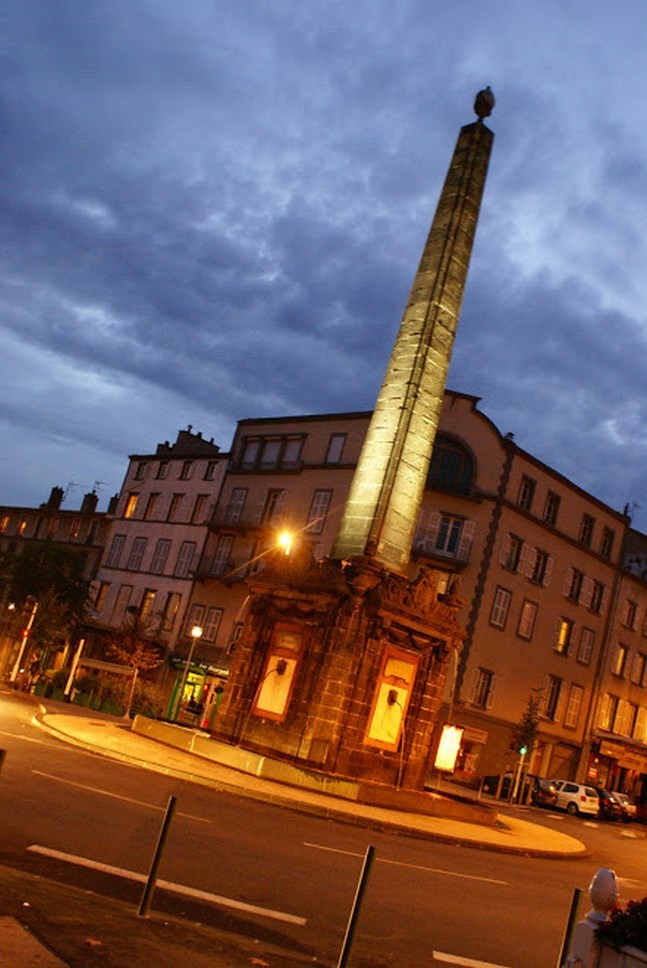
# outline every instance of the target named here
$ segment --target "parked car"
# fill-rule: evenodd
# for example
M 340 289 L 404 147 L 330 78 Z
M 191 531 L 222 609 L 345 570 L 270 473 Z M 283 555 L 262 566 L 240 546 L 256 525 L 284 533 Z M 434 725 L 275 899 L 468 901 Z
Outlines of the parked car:
M 611 792 L 603 788 L 595 787 L 599 800 L 599 818 L 610 821 L 619 821 L 622 817 L 622 809 L 620 803 Z
M 622 813 L 622 818 L 623 822 L 628 823 L 637 819 L 637 807 L 626 794 L 615 791 L 611 791 L 613 795 L 619 803 Z
M 600 807 L 600 800 L 594 787 L 565 780 L 554 780 L 550 781 L 555 785 L 557 797 L 557 808 L 566 810 L 571 815 L 581 814 L 591 816 L 598 816 Z
M 530 789 L 530 801 L 533 805 L 550 807 L 555 805 L 557 801 L 556 791 L 551 781 L 533 774 L 527 774 L 524 778 L 524 787 L 523 796 L 517 796 L 520 801 L 526 802 L 529 787 Z M 501 799 L 509 799 L 514 786 L 516 774 L 510 771 L 503 774 L 500 795 Z M 500 774 L 483 777 L 482 788 L 483 792 L 488 793 L 495 796 L 499 786 Z

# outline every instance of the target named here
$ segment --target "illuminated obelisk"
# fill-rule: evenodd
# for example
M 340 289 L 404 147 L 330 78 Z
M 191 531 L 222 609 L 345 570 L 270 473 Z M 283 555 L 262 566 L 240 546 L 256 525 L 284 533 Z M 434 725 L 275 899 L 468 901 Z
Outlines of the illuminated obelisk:
M 474 106 L 479 121 L 465 126 L 461 130 L 368 431 L 331 555 L 336 560 L 367 556 L 397 572 L 406 572 L 438 423 L 494 135 L 483 123 L 495 103 L 489 87 L 477 95 Z

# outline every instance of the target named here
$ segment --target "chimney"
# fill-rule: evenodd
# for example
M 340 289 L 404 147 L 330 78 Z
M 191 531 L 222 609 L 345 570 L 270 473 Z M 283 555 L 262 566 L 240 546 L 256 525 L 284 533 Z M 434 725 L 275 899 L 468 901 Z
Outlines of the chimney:
M 81 512 L 90 514 L 96 512 L 98 501 L 98 494 L 93 490 L 85 495 L 82 501 L 81 508 Z
M 52 510 L 59 510 L 61 506 L 64 496 L 64 489 L 55 485 L 51 490 L 50 496 L 46 504 L 46 508 Z

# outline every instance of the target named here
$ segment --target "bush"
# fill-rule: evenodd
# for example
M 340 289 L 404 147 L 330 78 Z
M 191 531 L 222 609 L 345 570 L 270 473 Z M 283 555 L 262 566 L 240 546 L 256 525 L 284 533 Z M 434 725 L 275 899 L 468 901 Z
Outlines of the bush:
M 630 900 L 624 909 L 619 905 L 615 905 L 610 912 L 607 920 L 600 925 L 596 933 L 599 943 L 617 950 L 627 944 L 647 953 L 647 896 L 640 901 Z

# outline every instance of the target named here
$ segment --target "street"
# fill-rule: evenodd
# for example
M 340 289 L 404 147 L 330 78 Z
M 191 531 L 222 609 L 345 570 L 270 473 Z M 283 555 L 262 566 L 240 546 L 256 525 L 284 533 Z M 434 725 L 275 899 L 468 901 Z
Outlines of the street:
M 34 708 L 14 695 L 0 697 L 0 746 L 7 752 L 0 779 L 0 863 L 23 868 L 138 903 L 169 799 L 177 798 L 158 877 L 172 887 L 159 887 L 152 905 L 252 935 L 267 932 L 322 964 L 336 964 L 367 845 L 375 847 L 375 857 L 363 902 L 350 963 L 354 966 L 469 964 L 469 959 L 510 968 L 543 968 L 556 962 L 574 887 L 585 889 L 594 871 L 605 865 L 617 870 L 623 899 L 647 895 L 645 827 L 587 821 L 533 808 L 523 814 L 531 822 L 556 826 L 585 842 L 592 856 L 575 860 L 543 860 L 452 845 L 353 826 L 231 795 L 110 760 L 58 741 L 32 723 Z

